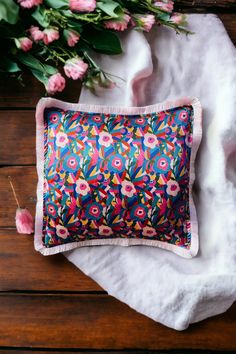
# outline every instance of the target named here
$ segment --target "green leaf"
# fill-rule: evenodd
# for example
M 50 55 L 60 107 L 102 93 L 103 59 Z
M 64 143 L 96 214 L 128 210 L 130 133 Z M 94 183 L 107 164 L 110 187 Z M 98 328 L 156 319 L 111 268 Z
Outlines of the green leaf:
M 121 10 L 119 3 L 116 2 L 112 0 L 104 0 L 97 2 L 97 8 L 101 9 L 104 12 L 108 15 L 112 17 L 116 18 L 118 17 L 117 10 Z M 116 13 L 115 11 L 116 9 Z
M 161 21 L 166 21 L 166 22 L 170 20 L 170 14 L 168 13 L 159 13 L 158 15 L 158 19 L 163 20 Z
M 31 71 L 35 78 L 41 82 L 46 86 L 46 85 L 48 81 L 48 77 L 46 75 L 39 71 L 32 69 L 31 70 Z
M 21 70 L 17 64 L 18 63 L 16 63 L 9 59 L 5 57 L 2 57 L 0 63 L 0 71 L 4 72 L 8 72 L 12 73 L 21 71 Z
M 40 61 L 30 54 L 26 53 L 21 53 L 21 52 L 17 54 L 17 57 L 20 62 L 26 66 L 30 68 L 41 72 L 45 72 L 45 70 L 44 66 Z
M 79 33 L 83 32 L 82 31 L 82 27 L 83 29 L 82 25 L 77 22 L 72 20 L 68 20 L 67 25 L 68 23 L 68 27 L 78 32 Z
M 17 20 L 18 20 L 19 6 L 12 0 L 1 0 L 0 3 L 0 21 L 3 20 L 11 24 L 16 24 Z
M 41 26 L 45 28 L 49 26 L 49 22 L 47 18 L 46 11 L 40 6 L 39 5 L 33 13 L 32 16 Z
M 46 77 L 50 76 L 56 73 L 57 71 L 57 69 L 50 65 L 44 64 L 42 63 L 36 58 L 30 54 L 26 53 L 18 53 L 17 57 L 20 62 L 32 70 L 39 72 L 45 76 Z
M 49 75 L 53 75 L 57 73 L 57 69 L 56 68 L 51 66 L 52 65 L 43 64 L 43 66 L 45 70 Z
M 68 9 L 68 0 L 47 0 L 45 1 L 48 6 L 55 9 Z
M 83 40 L 87 41 L 94 50 L 105 54 L 121 54 L 122 52 L 120 41 L 118 37 L 115 33 L 110 31 L 97 28 L 89 28 L 88 30 L 84 30 L 83 33 Z

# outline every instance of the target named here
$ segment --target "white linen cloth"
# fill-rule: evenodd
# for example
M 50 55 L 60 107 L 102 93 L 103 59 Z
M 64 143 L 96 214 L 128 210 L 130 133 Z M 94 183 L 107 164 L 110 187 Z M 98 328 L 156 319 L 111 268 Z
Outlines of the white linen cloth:
M 97 246 L 80 248 L 63 253 L 66 257 L 86 274 L 92 278 L 110 294 L 139 312 L 165 325 L 178 330 L 186 329 L 189 324 L 226 311 L 236 299 L 236 50 L 228 36 L 220 20 L 215 15 L 189 15 L 190 29 L 196 33 L 190 36 L 176 35 L 174 31 L 163 27 L 157 27 L 146 35 L 136 31 L 120 34 L 124 51 L 123 55 L 113 56 L 98 55 L 96 58 L 104 70 L 124 78 L 126 82 L 119 81 L 119 87 L 112 90 L 103 90 L 96 96 L 83 88 L 79 102 L 84 103 L 130 106 L 139 106 L 158 103 L 168 99 L 173 99 L 188 95 L 199 97 L 203 107 L 203 138 L 196 165 L 196 204 L 199 221 L 200 250 L 196 258 L 186 259 L 168 251 L 148 246 Z

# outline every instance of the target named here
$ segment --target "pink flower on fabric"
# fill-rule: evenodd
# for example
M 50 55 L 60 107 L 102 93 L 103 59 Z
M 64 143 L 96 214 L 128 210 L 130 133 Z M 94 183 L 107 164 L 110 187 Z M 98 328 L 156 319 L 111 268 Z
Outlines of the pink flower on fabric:
M 89 219 L 96 220 L 100 219 L 102 216 L 103 207 L 99 203 L 95 202 L 94 201 L 91 205 L 87 205 L 85 212 L 85 216 Z
M 157 173 L 165 174 L 166 173 L 170 170 L 171 166 L 171 161 L 170 157 L 164 154 L 162 154 L 162 155 L 156 158 L 154 162 L 153 167 L 154 171 Z
M 118 173 L 122 171 L 125 167 L 126 159 L 121 154 L 117 154 L 113 156 L 108 160 L 108 170 L 113 172 Z
M 129 22 L 131 18 L 129 15 L 125 14 L 123 16 L 117 19 L 115 19 L 109 20 L 104 22 L 104 27 L 108 29 L 112 29 L 118 31 L 123 31 L 127 29 Z
M 50 76 L 48 82 L 46 86 L 46 89 L 49 94 L 54 94 L 57 92 L 61 92 L 63 91 L 65 87 L 65 82 L 66 84 L 64 77 L 59 73 L 53 74 L 55 75 Z
M 94 115 L 92 118 L 93 121 L 97 123 L 102 123 L 103 121 L 102 117 L 98 115 Z
M 69 0 L 69 2 L 70 10 L 76 12 L 92 12 L 95 10 L 96 6 L 96 1 L 94 0 Z
M 157 233 L 155 229 L 153 227 L 145 226 L 142 231 L 142 234 L 145 236 L 153 237 L 153 236 L 157 235 Z
M 188 134 L 185 139 L 185 142 L 188 147 L 191 147 L 192 146 L 193 138 L 192 134 Z
M 79 33 L 73 30 L 65 30 L 64 32 L 66 37 L 68 46 L 73 47 L 76 45 L 80 38 L 80 37 Z
M 138 221 L 143 220 L 147 217 L 148 210 L 146 206 L 144 205 L 135 205 L 131 210 L 130 214 L 131 218 L 131 219 L 136 220 Z
M 68 141 L 68 138 L 66 133 L 60 132 L 58 134 L 57 132 L 56 139 L 56 144 L 58 147 L 62 147 L 63 148 L 67 145 Z
M 78 179 L 76 182 L 76 192 L 79 194 L 84 196 L 87 195 L 90 190 L 90 186 L 89 186 L 88 182 L 82 179 Z
M 46 204 L 46 210 L 49 216 L 53 218 L 56 218 L 58 214 L 58 207 L 55 203 L 51 202 L 50 202 Z
M 43 185 L 43 187 L 44 193 L 48 191 L 49 189 L 49 185 L 47 180 L 45 178 Z
M 175 13 L 171 16 L 170 21 L 176 24 L 182 26 L 180 25 L 184 26 L 186 23 L 186 15 L 178 13 Z
M 50 27 L 52 28 L 47 28 L 43 31 L 44 35 L 43 40 L 46 45 L 47 45 L 53 42 L 54 41 L 59 39 L 59 31 L 55 28 Z
M 110 236 L 112 233 L 113 235 L 113 233 L 112 229 L 108 226 L 104 225 L 100 225 L 99 228 L 99 235 L 108 236 Z
M 185 110 L 181 112 L 180 113 L 178 116 L 178 118 L 180 121 L 187 122 L 188 118 L 188 115 L 186 111 Z
M 135 118 L 135 122 L 137 126 L 140 125 L 141 126 L 146 123 L 146 120 L 144 118 L 140 117 L 136 119 Z
M 17 1 L 20 5 L 21 6 L 25 8 L 32 8 L 32 7 L 40 5 L 43 1 L 44 0 L 17 0 Z
M 52 113 L 54 114 L 51 114 L 49 119 L 51 123 L 55 123 L 53 124 L 58 123 L 59 119 L 59 115 L 56 113 Z
M 128 196 L 128 197 L 132 197 L 136 192 L 136 191 L 135 187 L 133 183 L 128 181 L 122 181 L 121 186 L 122 186 L 121 191 L 122 194 Z
M 167 183 L 167 187 L 166 191 L 169 195 L 176 196 L 180 190 L 180 188 L 178 182 L 177 182 L 173 180 L 169 180 Z
M 165 1 L 161 2 L 163 1 L 155 1 L 153 5 L 159 8 L 164 11 L 168 12 L 172 12 L 174 7 L 174 1 L 169 1 L 163 2 Z
M 64 169 L 70 172 L 74 172 L 78 170 L 80 161 L 79 156 L 77 154 L 70 152 L 70 154 L 67 154 L 62 163 Z
M 61 238 L 66 239 L 69 234 L 68 229 L 65 227 L 61 225 L 56 225 L 56 232 L 57 236 L 59 236 Z
M 88 64 L 83 61 L 82 59 L 78 58 L 73 58 L 68 60 L 67 60 L 64 67 L 64 71 L 67 77 L 71 78 L 74 80 L 82 79 L 88 68 Z
M 144 31 L 149 32 L 154 24 L 155 22 L 155 16 L 150 14 L 146 14 L 148 15 L 136 15 L 135 14 L 134 19 L 137 20 L 138 24 Z
M 16 43 L 18 48 L 19 48 L 23 51 L 25 52 L 29 51 L 32 47 L 33 43 L 30 39 L 26 37 L 22 37 L 22 38 L 17 39 Z
M 29 32 L 33 41 L 37 42 L 41 40 L 43 40 L 44 36 L 43 30 L 42 32 L 39 28 L 40 27 L 35 26 L 31 26 L 29 30 Z
M 144 136 L 144 145 L 150 148 L 154 148 L 158 145 L 158 141 L 157 137 L 153 134 L 149 133 L 146 133 Z
M 99 133 L 99 138 L 98 143 L 103 146 L 108 147 L 113 143 L 113 139 L 111 134 L 106 132 L 103 132 Z
M 183 229 L 185 233 L 187 233 L 191 232 L 191 224 L 190 220 L 186 220 L 183 224 Z

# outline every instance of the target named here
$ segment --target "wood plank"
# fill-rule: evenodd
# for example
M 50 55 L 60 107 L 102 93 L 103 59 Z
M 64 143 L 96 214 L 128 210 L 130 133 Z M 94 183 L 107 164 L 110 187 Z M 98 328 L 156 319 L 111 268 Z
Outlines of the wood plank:
M 226 313 L 193 325 L 186 331 L 178 332 L 161 325 L 131 309 L 126 305 L 107 295 L 50 295 L 8 294 L 0 293 L 0 346 L 46 348 L 116 349 L 196 349 L 236 350 L 235 328 L 236 324 L 236 309 L 235 305 Z
M 3 350 L 0 349 L 0 354 L 55 354 L 69 354 L 73 353 L 86 354 L 137 354 L 169 354 L 167 353 L 173 354 L 219 354 L 219 351 L 199 350 L 189 351 L 185 352 L 187 351 L 177 350 L 171 350 L 171 352 L 163 350 L 154 350 L 156 351 L 150 350 L 120 350 L 110 351 L 104 350 L 94 351 L 86 350 L 86 351 L 78 349 L 71 349 L 68 351 L 63 349 L 59 351 L 52 349 L 54 350 L 46 350 L 48 349 L 40 350 L 27 348 L 27 350 L 8 348 L 7 348 Z M 224 351 L 224 353 L 230 353 L 232 354 L 232 351 Z
M 0 165 L 21 165 L 34 164 L 36 159 L 35 154 L 35 136 L 36 130 L 35 119 L 35 115 L 34 111 L 28 111 L 24 110 L 16 111 L 12 110 L 8 111 L 0 111 L 0 122 L 2 129 L 0 129 L 0 151 L 5 152 L 0 155 Z
M 212 9 L 218 10 L 223 10 L 228 9 L 232 10 L 236 9 L 236 4 L 235 0 L 175 0 L 175 4 L 176 8 L 181 9 L 186 9 L 193 12 L 201 10 L 206 11 L 204 12 L 209 11 Z
M 16 79 L 0 79 L 0 107 L 29 107 L 34 108 L 38 100 L 44 95 L 44 91 L 43 87 L 36 79 L 29 75 L 25 74 L 25 87 L 21 86 Z M 177 1 L 176 3 L 180 6 L 191 6 L 190 10 L 196 9 L 198 5 L 204 6 L 208 7 L 215 4 L 219 6 L 227 8 L 228 6 L 232 12 L 235 7 L 236 2 L 233 0 L 224 0 L 216 2 L 215 0 L 201 1 L 188 0 L 184 1 Z M 80 86 L 79 82 L 75 82 L 69 81 L 66 91 L 56 97 L 66 101 L 76 102 L 78 101 L 80 90 Z M 230 13 L 228 14 L 220 15 L 223 21 L 225 26 L 233 40 L 236 45 L 236 33 L 235 14 Z
M 48 257 L 43 256 L 34 250 L 33 240 L 33 236 L 17 234 L 15 230 L 0 230 L 0 291 L 55 291 L 85 292 L 102 291 L 104 290 L 90 278 L 83 273 L 65 258 L 62 254 Z
M 157 354 L 167 354 L 167 352 L 165 351 L 154 351 L 156 352 L 143 350 L 137 352 L 137 351 L 130 350 L 114 351 L 102 351 L 94 351 L 86 350 L 86 351 L 74 349 L 68 351 L 66 350 L 59 350 L 61 351 L 53 350 L 46 350 L 48 349 L 41 350 L 37 350 L 28 348 L 27 350 L 8 348 L 7 348 L 3 350 L 0 349 L 0 354 L 53 354 L 69 354 L 73 353 L 86 354 L 103 354 L 101 353 L 108 354 L 152 354 L 150 353 Z M 213 354 L 216 352 L 212 351 L 210 352 L 208 351 L 197 351 L 199 352 L 194 351 L 194 354 Z M 183 354 L 182 351 L 171 351 L 171 354 Z
M 236 13 L 235 15 L 229 14 L 219 14 L 219 17 L 223 23 L 229 35 L 235 46 L 236 46 Z

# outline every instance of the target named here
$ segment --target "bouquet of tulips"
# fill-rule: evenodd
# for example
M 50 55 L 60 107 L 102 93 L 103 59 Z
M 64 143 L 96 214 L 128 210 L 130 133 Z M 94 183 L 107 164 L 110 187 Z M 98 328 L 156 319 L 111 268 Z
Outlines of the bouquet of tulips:
M 155 1 L 150 0 L 13 0 L 0 0 L 0 39 L 1 45 L 0 68 L 0 75 L 6 73 L 20 78 L 23 72 L 29 71 L 44 85 L 49 96 L 64 90 L 67 78 L 74 80 L 81 80 L 83 84 L 91 90 L 95 90 L 98 85 L 108 88 L 114 87 L 115 83 L 112 76 L 102 70 L 93 59 L 93 51 L 110 55 L 121 54 L 122 50 L 118 33 L 130 28 L 148 32 L 154 24 L 167 26 L 178 32 L 190 33 L 186 28 L 186 19 L 183 14 L 173 13 L 174 2 L 170 0 Z

